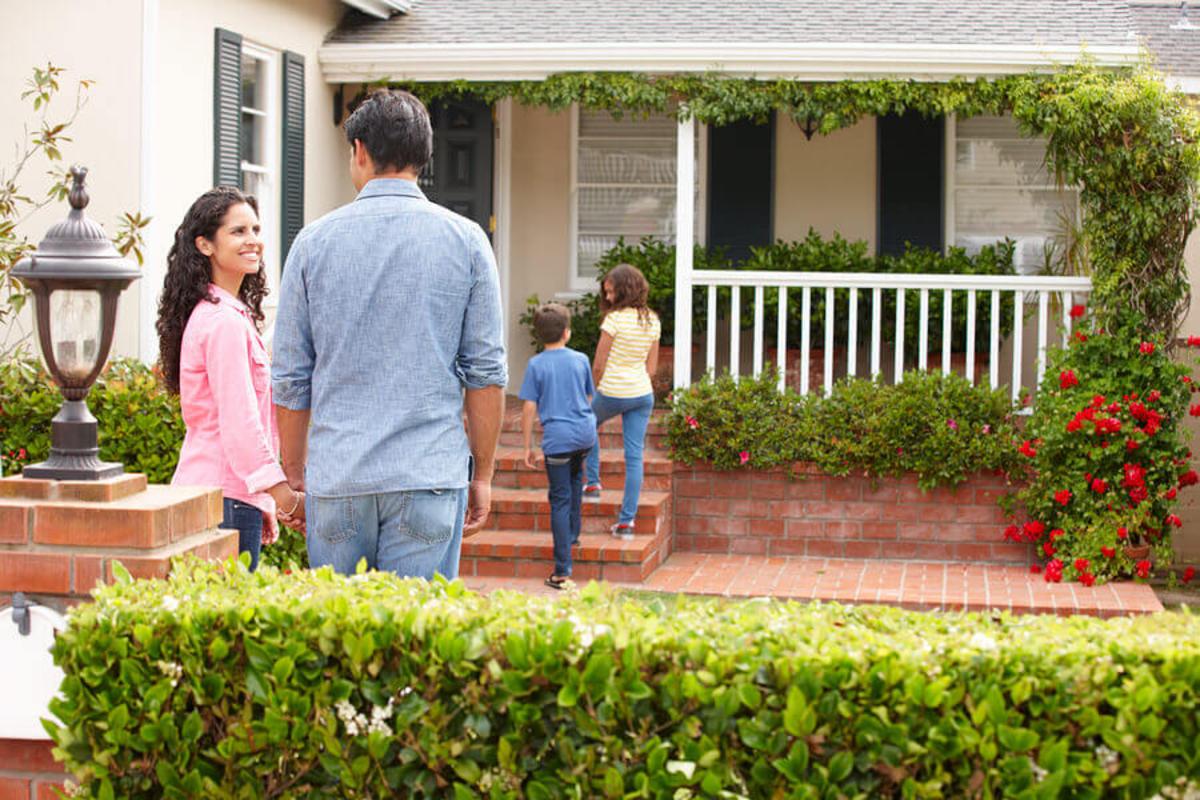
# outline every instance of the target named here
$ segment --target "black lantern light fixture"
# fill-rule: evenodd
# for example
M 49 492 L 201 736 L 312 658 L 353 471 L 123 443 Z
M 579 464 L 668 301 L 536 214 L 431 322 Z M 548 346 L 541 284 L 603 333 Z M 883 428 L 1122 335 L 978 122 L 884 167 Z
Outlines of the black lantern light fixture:
M 74 166 L 70 171 L 73 182 L 68 196 L 72 209 L 66 220 L 51 227 L 33 254 L 20 260 L 10 273 L 33 292 L 38 342 L 46 367 L 64 397 L 64 403 L 52 422 L 51 452 L 47 461 L 23 468 L 24 478 L 64 480 L 102 480 L 123 474 L 123 465 L 99 460 L 97 422 L 86 406 L 86 397 L 108 357 L 114 333 L 118 301 L 121 291 L 141 275 L 133 262 L 120 256 L 101 226 L 85 217 L 84 210 L 89 201 L 85 188 L 86 168 Z

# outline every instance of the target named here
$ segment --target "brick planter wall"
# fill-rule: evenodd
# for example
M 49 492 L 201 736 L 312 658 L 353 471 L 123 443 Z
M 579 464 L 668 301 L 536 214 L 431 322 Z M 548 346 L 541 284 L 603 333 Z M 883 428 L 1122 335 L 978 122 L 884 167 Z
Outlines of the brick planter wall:
M 674 550 L 708 553 L 1029 565 L 1035 556 L 1030 545 L 1004 542 L 1002 532 L 1007 522 L 995 500 L 1013 488 L 997 475 L 977 474 L 956 488 L 921 492 L 914 476 L 873 481 L 860 476 L 830 477 L 809 468 L 793 479 L 783 469 L 718 471 L 706 466 L 676 466 L 673 478 L 674 520 Z

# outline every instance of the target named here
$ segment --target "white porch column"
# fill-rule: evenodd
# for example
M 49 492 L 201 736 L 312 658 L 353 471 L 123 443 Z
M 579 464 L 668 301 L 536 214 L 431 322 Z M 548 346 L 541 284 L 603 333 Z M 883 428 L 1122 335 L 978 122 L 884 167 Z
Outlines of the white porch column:
M 695 205 L 695 120 L 690 116 L 679 120 L 677 130 L 676 254 L 675 287 L 674 386 L 678 388 L 689 385 L 691 376 L 692 290 Z

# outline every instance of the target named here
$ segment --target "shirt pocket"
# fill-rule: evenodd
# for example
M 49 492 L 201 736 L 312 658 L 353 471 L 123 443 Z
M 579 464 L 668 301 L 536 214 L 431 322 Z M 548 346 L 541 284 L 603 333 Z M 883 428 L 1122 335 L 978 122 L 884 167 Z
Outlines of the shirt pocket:
M 252 382 L 257 395 L 261 396 L 269 390 L 271 369 L 270 360 L 264 346 L 259 345 L 251 347 L 250 356 L 250 367 Z

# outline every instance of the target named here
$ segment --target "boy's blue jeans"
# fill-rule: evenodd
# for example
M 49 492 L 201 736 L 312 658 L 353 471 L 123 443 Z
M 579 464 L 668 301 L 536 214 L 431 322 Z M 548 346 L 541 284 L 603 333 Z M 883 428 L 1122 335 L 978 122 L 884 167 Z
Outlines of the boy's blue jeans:
M 595 448 L 544 456 L 545 467 L 549 481 L 549 497 L 554 559 L 555 564 L 554 575 L 561 577 L 571 576 L 572 571 L 571 547 L 579 539 L 581 528 L 582 485 L 583 463 L 589 452 L 594 452 Z
M 636 516 L 644 472 L 643 455 L 647 428 L 654 405 L 654 395 L 650 394 L 635 398 L 615 398 L 596 392 L 592 406 L 598 426 L 608 419 L 620 415 L 622 422 L 625 468 L 625 483 L 623 500 L 618 519 L 620 523 L 632 523 Z M 587 456 L 587 483 L 600 484 L 599 442 Z

